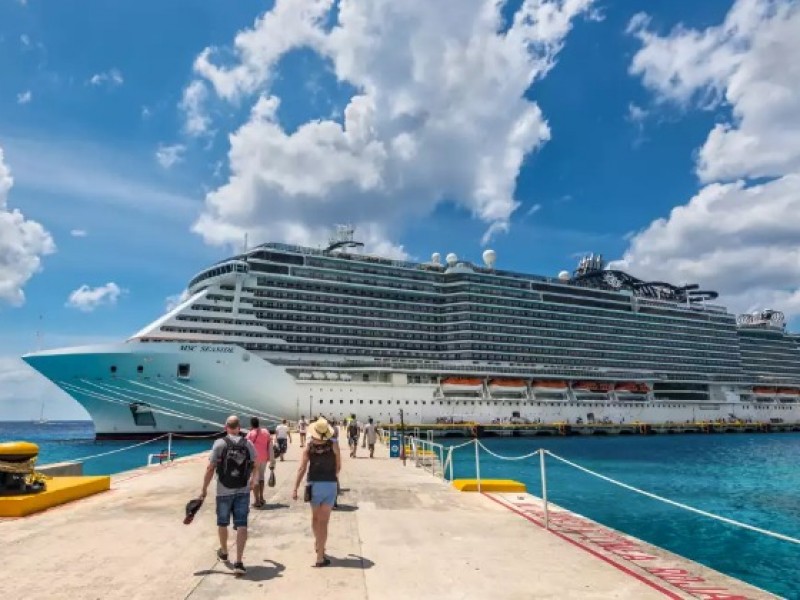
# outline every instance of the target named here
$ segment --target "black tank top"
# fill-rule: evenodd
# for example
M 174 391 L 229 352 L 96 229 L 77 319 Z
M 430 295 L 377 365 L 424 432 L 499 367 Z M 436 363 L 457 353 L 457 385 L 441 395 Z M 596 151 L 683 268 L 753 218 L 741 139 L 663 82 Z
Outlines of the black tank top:
M 309 461 L 308 482 L 336 481 L 336 459 L 332 444 L 329 440 L 322 444 L 311 443 L 308 447 Z

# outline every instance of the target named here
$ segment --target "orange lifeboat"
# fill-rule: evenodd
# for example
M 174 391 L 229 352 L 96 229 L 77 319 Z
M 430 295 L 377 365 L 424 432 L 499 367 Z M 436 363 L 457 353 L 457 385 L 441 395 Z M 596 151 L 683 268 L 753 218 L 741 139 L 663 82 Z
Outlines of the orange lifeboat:
M 533 387 L 534 391 L 547 392 L 564 392 L 567 388 L 567 382 L 562 380 L 538 380 L 533 382 Z
M 526 390 L 527 386 L 525 381 L 521 379 L 491 379 L 489 382 L 489 389 L 495 391 L 506 391 L 513 392 Z
M 475 391 L 480 390 L 483 384 L 482 380 L 480 378 L 458 377 L 446 377 L 441 382 L 442 388 L 446 390 L 459 391 Z
M 573 390 L 580 392 L 595 392 L 599 391 L 599 382 L 593 381 L 576 381 L 572 386 Z
M 618 383 L 615 387 L 615 391 L 619 394 L 641 393 L 639 389 L 639 384 L 632 382 L 624 382 Z
M 800 390 L 799 390 L 795 388 L 778 388 L 776 392 L 780 395 L 789 396 L 793 396 L 800 395 Z
M 753 392 L 757 395 L 775 395 L 776 391 L 776 388 L 772 387 L 758 386 L 753 388 Z

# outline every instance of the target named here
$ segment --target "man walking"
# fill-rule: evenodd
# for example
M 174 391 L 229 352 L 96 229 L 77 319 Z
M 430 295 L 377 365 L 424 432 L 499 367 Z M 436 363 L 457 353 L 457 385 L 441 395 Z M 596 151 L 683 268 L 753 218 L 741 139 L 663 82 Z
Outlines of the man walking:
M 232 415 L 227 418 L 225 426 L 227 434 L 214 442 L 202 485 L 201 498 L 206 498 L 208 487 L 216 472 L 217 476 L 216 503 L 217 523 L 220 546 L 217 552 L 218 559 L 228 561 L 228 528 L 232 516 L 236 537 L 236 560 L 233 566 L 234 573 L 238 576 L 244 575 L 246 570 L 243 564 L 243 554 L 247 538 L 250 490 L 256 488 L 257 470 L 253 468 L 257 457 L 255 447 L 241 434 L 239 417 Z
M 351 418 L 347 427 L 347 432 L 348 442 L 350 449 L 350 457 L 355 458 L 357 450 L 358 445 L 359 429 L 358 424 L 355 418 Z
M 374 454 L 375 446 L 377 439 L 377 428 L 373 422 L 373 419 L 370 417 L 367 424 L 364 429 L 364 438 L 369 448 L 370 458 L 374 458 Z
M 256 451 L 256 462 L 255 469 L 256 473 L 257 485 L 253 491 L 254 497 L 254 507 L 261 508 L 265 506 L 264 492 L 266 471 L 268 462 L 270 470 L 274 470 L 275 464 L 275 458 L 272 449 L 271 436 L 269 432 L 266 428 L 260 428 L 260 420 L 256 417 L 251 417 L 251 428 L 247 435 L 247 440 L 252 443 Z
M 291 443 L 291 436 L 286 418 L 276 428 L 276 435 L 279 451 L 280 460 L 284 462 L 284 456 L 288 449 L 288 443 Z

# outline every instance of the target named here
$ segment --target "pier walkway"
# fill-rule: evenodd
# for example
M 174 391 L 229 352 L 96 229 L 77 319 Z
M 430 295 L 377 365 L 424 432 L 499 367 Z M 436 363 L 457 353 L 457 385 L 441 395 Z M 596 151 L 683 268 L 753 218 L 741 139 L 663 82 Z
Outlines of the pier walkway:
M 769 594 L 565 512 L 550 513 L 557 533 L 541 529 L 539 501 L 528 494 L 494 494 L 460 493 L 415 466 L 388 459 L 386 447 L 378 446 L 375 459 L 343 457 L 341 508 L 332 515 L 328 547 L 333 565 L 322 569 L 313 569 L 314 556 L 308 505 L 290 500 L 300 448 L 294 443 L 286 460 L 277 464 L 277 487 L 268 491 L 268 510 L 251 510 L 250 537 L 245 555 L 247 575 L 239 580 L 214 554 L 217 545 L 212 495 L 189 527 L 182 524 L 184 504 L 200 490 L 206 455 L 190 457 L 169 465 L 125 473 L 114 478 L 109 492 L 25 518 L 0 520 L 0 536 L 3 546 L 3 587 L 19 598 L 109 599 L 324 598 L 331 600 L 434 598 L 560 599 L 774 598 Z

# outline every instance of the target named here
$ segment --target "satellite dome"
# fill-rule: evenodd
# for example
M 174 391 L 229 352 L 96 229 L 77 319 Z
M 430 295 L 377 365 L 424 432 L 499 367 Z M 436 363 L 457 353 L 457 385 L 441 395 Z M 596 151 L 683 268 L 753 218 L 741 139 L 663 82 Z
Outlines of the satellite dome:
M 561 281 L 569 281 L 570 279 L 570 273 L 565 270 L 561 270 L 558 275 L 558 279 Z
M 496 253 L 493 249 L 488 249 L 483 252 L 482 257 L 484 262 L 487 267 L 492 268 L 494 267 L 496 260 Z
M 441 260 L 441 256 L 439 252 L 434 252 L 431 257 L 431 263 L 435 265 L 439 265 Z
M 456 254 L 454 253 L 449 253 L 446 257 L 446 261 L 448 265 L 452 266 L 456 264 L 458 259 Z

